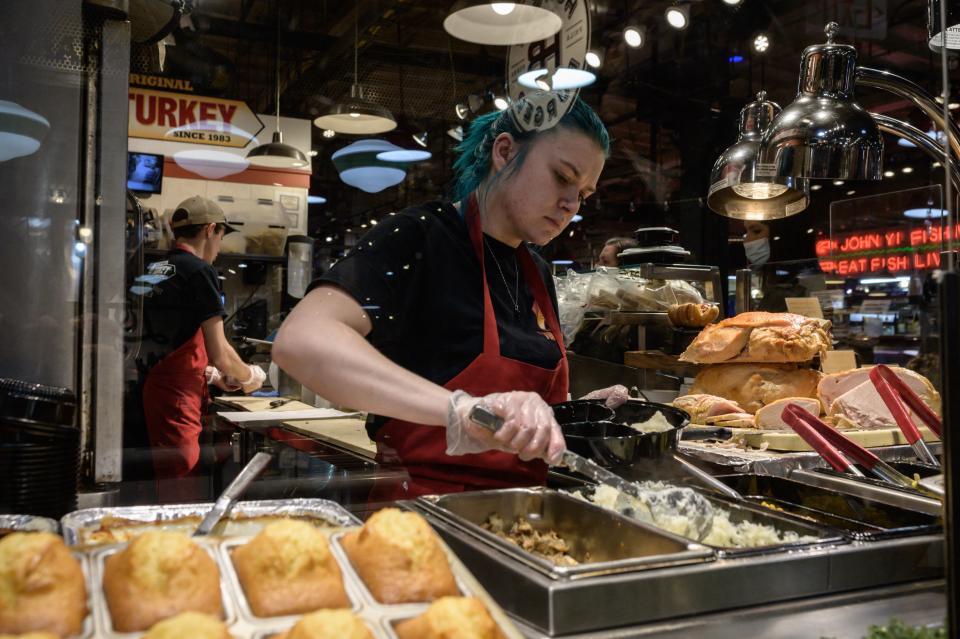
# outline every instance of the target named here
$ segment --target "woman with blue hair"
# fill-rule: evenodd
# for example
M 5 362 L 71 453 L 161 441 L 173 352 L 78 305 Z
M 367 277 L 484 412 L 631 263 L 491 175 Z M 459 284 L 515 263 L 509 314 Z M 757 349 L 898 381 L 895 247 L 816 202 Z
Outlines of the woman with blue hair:
M 550 267 L 525 245 L 545 245 L 562 232 L 595 188 L 609 150 L 609 134 L 593 110 L 579 99 L 549 128 L 528 125 L 536 104 L 522 99 L 513 109 L 477 117 L 459 148 L 453 201 L 428 202 L 383 219 L 349 254 L 321 277 L 283 323 L 272 350 L 279 367 L 333 403 L 369 411 L 367 428 L 378 449 L 378 461 L 402 464 L 410 475 L 401 483 L 375 491 L 383 499 L 411 498 L 422 494 L 545 483 L 547 463 L 557 463 L 566 447 L 550 405 L 568 399 L 568 372 Z M 470 412 L 478 403 L 504 419 L 504 425 L 494 434 L 470 420 Z M 624 387 L 595 392 L 611 404 L 626 400 Z

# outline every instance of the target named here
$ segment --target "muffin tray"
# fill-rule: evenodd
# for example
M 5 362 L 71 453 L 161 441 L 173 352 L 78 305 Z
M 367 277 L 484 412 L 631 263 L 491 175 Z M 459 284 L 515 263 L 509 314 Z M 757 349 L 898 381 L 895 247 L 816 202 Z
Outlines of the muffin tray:
M 78 510 L 65 515 L 60 522 L 65 543 L 69 545 L 91 545 L 114 542 L 92 540 L 91 535 L 100 529 L 102 521 L 108 517 L 135 522 L 142 522 L 144 527 L 157 527 L 167 531 L 192 533 L 203 517 L 213 507 L 212 503 L 183 504 L 96 508 Z M 279 500 L 238 501 L 229 514 L 215 529 L 215 533 L 225 537 L 255 535 L 262 526 L 253 521 L 241 521 L 246 518 L 253 519 L 260 517 L 293 517 L 317 520 L 330 529 L 359 524 L 360 520 L 337 503 L 322 499 L 285 499 Z M 186 521 L 177 521 L 185 518 L 192 518 Z
M 59 525 L 56 520 L 44 517 L 30 515 L 14 514 L 0 514 L 0 537 L 13 532 L 47 532 L 59 534 Z
M 215 559 L 221 578 L 220 582 L 225 622 L 234 638 L 241 639 L 268 639 L 291 628 L 303 614 L 267 618 L 254 615 L 247 601 L 231 559 L 231 551 L 250 541 L 253 536 L 223 538 L 208 537 L 193 539 Z M 324 530 L 330 537 L 332 552 L 340 567 L 352 611 L 368 626 L 373 636 L 379 639 L 396 639 L 394 624 L 425 612 L 429 606 L 429 602 L 393 605 L 377 602 L 354 570 L 340 542 L 342 535 L 359 527 Z M 143 636 L 145 632 L 125 633 L 117 632 L 113 627 L 105 595 L 101 586 L 107 557 L 124 549 L 127 543 L 88 547 L 75 553 L 82 562 L 90 596 L 90 613 L 85 622 L 83 639 L 91 637 L 110 639 L 135 639 Z M 516 639 L 522 638 L 506 615 L 451 551 L 440 541 L 463 596 L 474 596 L 482 601 L 507 638 Z

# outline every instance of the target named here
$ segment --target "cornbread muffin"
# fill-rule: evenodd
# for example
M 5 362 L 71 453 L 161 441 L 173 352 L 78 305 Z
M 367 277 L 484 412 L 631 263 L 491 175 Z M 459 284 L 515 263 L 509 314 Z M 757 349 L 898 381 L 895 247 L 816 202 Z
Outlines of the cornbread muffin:
M 377 601 L 390 604 L 432 601 L 446 595 L 458 595 L 459 592 L 446 556 L 435 533 L 420 515 L 388 507 L 375 513 L 359 531 L 348 533 L 342 539 L 343 546 L 357 572 Z
M 16 635 L 0 634 L 0 639 L 60 639 L 60 636 L 56 634 L 47 632 L 28 632 L 28 633 Z
M 302 618 L 288 631 L 279 635 L 275 635 L 273 639 L 373 639 L 373 635 L 365 624 L 351 612 L 344 610 L 320 610 Z
M 159 531 L 149 531 L 136 538 L 122 551 L 106 557 L 103 578 L 103 586 L 114 629 L 120 632 L 145 631 L 157 622 L 187 611 L 203 612 L 221 618 L 222 612 L 219 571 L 213 558 L 188 537 L 182 534 Z
M 148 632 L 144 635 L 144 639 L 233 639 L 225 623 L 219 619 L 207 614 L 195 612 L 185 612 L 159 622 L 152 626 Z
M 426 612 L 417 617 L 398 623 L 395 629 L 399 639 L 503 639 L 504 636 L 482 603 L 474 597 L 443 597 L 432 604 Z
M 68 550 L 59 536 L 45 532 L 14 532 L 0 540 L 0 633 L 27 633 L 33 631 L 44 631 L 65 637 L 80 633 L 87 613 L 87 595 L 83 573 L 79 562 Z
M 342 608 L 351 606 L 345 590 L 340 569 L 332 553 L 326 535 L 307 522 L 288 519 L 271 523 L 250 541 L 233 552 L 233 563 L 247 599 L 254 614 L 261 617 L 279 616 L 308 612 L 323 608 Z

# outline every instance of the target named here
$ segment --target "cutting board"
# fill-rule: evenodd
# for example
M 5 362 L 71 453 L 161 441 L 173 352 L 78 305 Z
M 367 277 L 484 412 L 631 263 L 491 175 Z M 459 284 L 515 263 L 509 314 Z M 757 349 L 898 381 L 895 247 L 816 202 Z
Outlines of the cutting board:
M 814 450 L 801 437 L 792 431 L 763 431 L 754 429 L 736 428 L 728 428 L 733 433 L 731 440 L 742 440 L 749 446 L 753 448 L 760 448 L 767 443 L 767 450 L 790 452 L 808 452 Z M 840 432 L 849 439 L 866 448 L 900 445 L 909 445 L 899 428 L 892 429 L 864 430 L 844 430 Z M 938 437 L 923 425 L 919 429 L 925 441 L 930 442 L 940 441 Z M 689 425 L 696 429 L 696 425 Z

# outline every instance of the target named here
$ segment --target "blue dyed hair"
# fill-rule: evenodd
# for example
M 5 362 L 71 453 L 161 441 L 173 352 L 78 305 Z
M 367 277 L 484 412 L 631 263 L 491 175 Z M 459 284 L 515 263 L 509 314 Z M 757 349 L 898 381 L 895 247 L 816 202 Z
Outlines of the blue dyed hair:
M 521 145 L 518 153 L 497 177 L 509 177 L 522 165 L 531 146 L 527 144 L 539 135 L 547 135 L 561 128 L 583 133 L 595 141 L 603 152 L 605 157 L 609 155 L 610 139 L 608 131 L 594 110 L 578 97 L 572 106 L 553 128 L 543 131 L 524 131 L 518 128 L 509 110 L 492 112 L 477 117 L 471 124 L 462 142 L 455 148 L 460 154 L 454 164 L 456 179 L 453 191 L 453 201 L 461 201 L 478 189 L 490 170 L 493 141 L 502 133 L 508 133 Z

